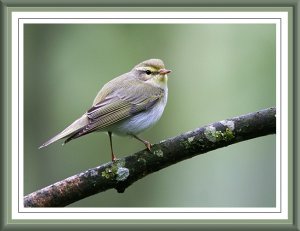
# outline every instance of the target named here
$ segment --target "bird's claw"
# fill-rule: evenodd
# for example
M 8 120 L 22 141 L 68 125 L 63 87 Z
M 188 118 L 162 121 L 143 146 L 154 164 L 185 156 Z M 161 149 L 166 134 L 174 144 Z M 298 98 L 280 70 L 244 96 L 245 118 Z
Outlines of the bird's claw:
M 147 141 L 146 143 L 145 141 L 145 145 L 147 149 L 151 152 L 152 143 L 151 145 L 151 143 Z

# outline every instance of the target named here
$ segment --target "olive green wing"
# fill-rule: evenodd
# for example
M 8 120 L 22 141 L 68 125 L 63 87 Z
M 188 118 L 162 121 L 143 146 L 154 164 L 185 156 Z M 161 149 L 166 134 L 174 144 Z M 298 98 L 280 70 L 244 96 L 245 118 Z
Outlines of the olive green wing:
M 94 105 L 88 110 L 86 114 L 89 120 L 88 123 L 82 130 L 75 134 L 66 141 L 67 142 L 72 139 L 79 137 L 97 130 L 102 130 L 109 126 L 134 115 L 142 111 L 147 110 L 157 103 L 163 96 L 164 90 L 142 82 L 135 82 L 128 81 L 126 85 L 122 85 L 122 88 L 118 88 L 113 89 L 104 97 L 102 97 L 101 101 Z

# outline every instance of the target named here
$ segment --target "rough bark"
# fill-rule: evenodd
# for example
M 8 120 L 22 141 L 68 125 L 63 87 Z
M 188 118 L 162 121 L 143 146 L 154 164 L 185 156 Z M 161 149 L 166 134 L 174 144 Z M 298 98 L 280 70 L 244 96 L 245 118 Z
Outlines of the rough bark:
M 116 161 L 107 163 L 97 167 L 75 175 L 30 194 L 24 197 L 24 207 L 62 207 L 84 198 L 103 191 L 114 188 L 121 193 L 128 187 L 136 181 L 152 173 L 183 160 L 229 145 L 254 138 L 276 133 L 276 108 L 269 108 L 260 111 L 217 122 L 182 134 L 172 138 L 162 141 L 158 144 L 153 145 L 151 152 L 147 150 L 143 150 Z

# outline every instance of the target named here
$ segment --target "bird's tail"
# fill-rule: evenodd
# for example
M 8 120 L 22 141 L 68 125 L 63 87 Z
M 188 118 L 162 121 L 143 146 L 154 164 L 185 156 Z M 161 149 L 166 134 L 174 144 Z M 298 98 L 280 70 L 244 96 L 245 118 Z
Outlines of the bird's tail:
M 61 132 L 40 146 L 39 149 L 40 149 L 49 145 L 61 139 L 66 138 L 67 138 L 73 135 L 84 128 L 88 123 L 88 118 L 86 114 L 83 115 L 83 116 L 78 119 L 66 128 Z

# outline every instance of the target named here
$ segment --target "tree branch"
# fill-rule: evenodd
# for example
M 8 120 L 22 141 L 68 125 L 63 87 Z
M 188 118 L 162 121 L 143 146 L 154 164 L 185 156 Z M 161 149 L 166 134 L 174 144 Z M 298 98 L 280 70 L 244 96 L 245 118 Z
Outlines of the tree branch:
M 239 142 L 262 136 L 276 133 L 276 108 L 269 108 L 260 111 L 221 121 L 184 133 L 180 135 L 160 142 L 152 147 L 152 153 L 146 150 L 143 150 L 114 162 L 110 162 L 75 175 L 54 184 L 32 193 L 24 197 L 24 207 L 60 207 L 68 205 L 74 202 L 97 193 L 105 191 L 109 189 L 114 188 L 121 193 L 128 187 L 136 181 L 154 172 L 196 155 L 201 154 Z

